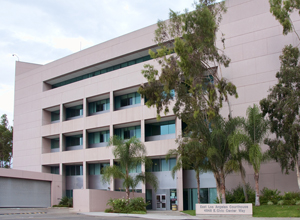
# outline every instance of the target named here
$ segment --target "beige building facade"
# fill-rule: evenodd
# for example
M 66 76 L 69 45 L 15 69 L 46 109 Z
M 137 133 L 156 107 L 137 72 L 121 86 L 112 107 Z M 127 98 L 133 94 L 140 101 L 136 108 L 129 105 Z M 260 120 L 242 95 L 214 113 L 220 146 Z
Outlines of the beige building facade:
M 156 25 L 147 27 L 78 52 L 44 65 L 21 62 L 16 62 L 15 83 L 14 131 L 14 169 L 58 174 L 62 176 L 62 194 L 72 196 L 74 189 L 92 189 L 116 191 L 122 190 L 122 183 L 117 180 L 106 183 L 101 182 L 101 168 L 115 164 L 115 159 L 112 154 L 112 147 L 106 147 L 108 138 L 114 134 L 126 139 L 136 135 L 147 147 L 147 156 L 153 160 L 152 172 L 159 178 L 159 189 L 156 193 L 149 185 L 138 184 L 137 191 L 146 194 L 146 200 L 152 203 L 148 208 L 163 210 L 170 209 L 172 204 L 176 203 L 180 209 L 194 209 L 196 186 L 193 171 L 178 171 L 174 180 L 169 172 L 177 159 L 166 162 L 164 158 L 168 150 L 176 148 L 175 140 L 182 130 L 182 122 L 171 113 L 163 117 L 160 122 L 156 122 L 156 109 L 145 106 L 144 101 L 137 92 L 138 87 L 146 81 L 141 73 L 144 64 L 149 63 L 157 67 L 157 63 L 148 57 L 148 50 L 155 47 L 153 40 Z M 227 0 L 228 12 L 224 15 L 220 29 L 225 35 L 225 52 L 232 60 L 229 68 L 221 68 L 222 75 L 234 83 L 238 89 L 239 99 L 231 99 L 233 116 L 245 116 L 247 107 L 267 96 L 268 89 L 277 82 L 275 76 L 280 67 L 279 56 L 285 44 L 298 45 L 298 38 L 293 34 L 282 36 L 282 28 L 270 13 L 268 0 Z M 261 186 L 278 189 L 282 191 L 297 191 L 296 174 L 283 175 L 278 164 L 272 162 L 262 166 L 260 181 Z M 216 195 L 215 182 L 212 173 L 201 174 L 201 185 L 204 202 L 213 202 Z M 240 176 L 234 174 L 227 177 L 227 188 L 235 187 L 240 180 Z M 250 166 L 247 170 L 247 180 L 254 187 L 253 172 Z M 300 29 L 299 15 L 295 15 L 293 19 L 296 30 Z M 146 169 L 141 166 L 132 171 L 132 175 Z M 224 107 L 224 116 L 228 114 Z M 217 41 L 221 49 L 221 42 Z

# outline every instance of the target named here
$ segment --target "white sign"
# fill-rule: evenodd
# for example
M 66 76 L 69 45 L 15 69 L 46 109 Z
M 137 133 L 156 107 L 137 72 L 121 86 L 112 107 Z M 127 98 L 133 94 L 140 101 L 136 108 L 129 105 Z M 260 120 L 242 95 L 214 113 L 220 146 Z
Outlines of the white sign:
M 252 215 L 253 211 L 252 213 L 253 208 L 252 207 L 252 203 L 243 203 L 239 204 L 196 204 L 196 214 L 203 215 Z

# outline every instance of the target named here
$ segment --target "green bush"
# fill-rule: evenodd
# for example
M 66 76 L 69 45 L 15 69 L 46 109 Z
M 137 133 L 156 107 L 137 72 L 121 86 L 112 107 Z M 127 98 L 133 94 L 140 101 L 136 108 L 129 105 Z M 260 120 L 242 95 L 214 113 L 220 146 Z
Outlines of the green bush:
M 299 200 L 297 201 L 296 201 L 295 205 L 300 205 L 300 200 Z
M 129 205 L 128 205 L 130 200 L 124 199 L 125 198 L 120 198 L 118 199 L 109 199 L 109 202 L 108 200 L 107 205 L 111 206 L 112 211 L 115 213 L 129 213 L 133 211 Z
M 105 208 L 105 213 L 113 213 L 113 212 L 112 208 L 107 208 L 106 210 Z
M 271 201 L 268 201 L 267 204 L 268 205 L 272 205 L 275 204 Z
M 284 197 L 283 195 L 283 200 L 287 200 L 291 201 L 289 200 L 296 200 L 294 201 L 299 200 L 300 200 L 300 193 L 298 192 L 285 192 Z
M 226 191 L 226 202 L 229 203 L 245 203 L 245 195 L 244 197 L 243 187 L 240 185 L 230 191 Z M 246 192 L 248 196 L 248 203 L 253 203 L 255 200 L 255 192 L 250 186 L 248 182 L 246 185 Z
M 66 196 L 64 196 L 60 201 L 58 205 L 53 205 L 53 207 L 73 207 L 73 198 L 69 198 Z
M 145 204 L 144 198 L 140 197 L 135 198 L 131 199 L 130 198 L 130 202 L 129 204 L 133 211 L 146 211 L 146 206 L 150 204 L 146 203 Z
M 136 211 L 141 211 L 145 212 L 146 211 L 146 207 L 148 204 L 149 203 L 145 203 L 144 198 L 140 197 L 136 197 L 138 198 L 128 199 L 128 200 L 123 198 L 113 199 L 109 199 L 109 202 L 108 200 L 107 205 L 111 206 L 111 208 L 105 210 L 105 212 L 122 213 L 130 213 Z
M 278 204 L 276 203 L 280 200 L 282 200 L 282 196 L 280 196 L 280 190 L 279 192 L 276 188 L 275 190 L 269 189 L 265 187 L 265 188 L 262 189 L 260 193 L 261 194 L 260 197 L 260 204 L 267 204 L 269 200 L 270 201 L 274 204 Z
M 277 203 L 277 205 L 284 205 L 284 200 L 279 200 Z

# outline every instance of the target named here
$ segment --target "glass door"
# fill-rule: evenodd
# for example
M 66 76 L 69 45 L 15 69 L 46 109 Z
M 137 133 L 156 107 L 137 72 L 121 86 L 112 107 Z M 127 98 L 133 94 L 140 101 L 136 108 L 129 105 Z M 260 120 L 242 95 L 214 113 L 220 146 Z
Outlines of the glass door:
M 157 194 L 156 197 L 156 205 L 157 203 L 156 207 L 156 210 L 166 210 L 166 195 L 164 194 Z

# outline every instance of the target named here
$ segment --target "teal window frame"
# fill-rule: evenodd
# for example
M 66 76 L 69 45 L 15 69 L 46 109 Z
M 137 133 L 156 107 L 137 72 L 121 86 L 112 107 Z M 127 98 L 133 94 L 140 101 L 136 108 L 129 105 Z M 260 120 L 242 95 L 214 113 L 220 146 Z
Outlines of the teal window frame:
M 76 106 L 71 107 L 67 108 L 66 109 L 66 117 L 67 121 L 69 119 L 71 119 L 75 117 L 79 117 L 83 115 L 83 105 L 78 105 Z
M 73 83 L 79 81 L 96 76 L 102 74 L 129 66 L 133 65 L 153 59 L 149 55 L 138 58 L 128 61 L 124 63 L 120 63 L 112 66 L 89 73 L 86 74 L 81 76 L 75 77 L 71 79 L 60 82 L 52 85 L 52 89 L 56 88 Z
M 66 176 L 82 176 L 83 174 L 83 166 L 81 165 L 67 165 L 66 168 Z
M 93 144 L 109 142 L 110 137 L 110 133 L 109 130 L 105 130 L 105 131 L 94 132 L 88 133 L 88 143 L 89 145 Z
M 104 111 L 109 111 L 110 109 L 110 99 L 108 98 L 109 99 L 105 99 L 93 102 L 89 102 L 88 105 L 88 114 L 91 115 Z
M 148 137 L 159 135 L 175 134 L 176 130 L 176 127 L 175 120 L 171 120 L 169 121 L 160 122 L 149 124 L 145 124 L 145 136 Z
M 115 110 L 117 110 L 127 106 L 136 105 L 141 103 L 141 95 L 139 93 L 135 92 L 134 93 L 124 94 L 126 95 L 115 96 L 114 99 L 114 106 Z
M 147 172 L 156 172 L 171 171 L 176 164 L 176 158 L 171 158 L 167 161 L 164 159 L 152 159 L 152 166 L 151 168 L 147 168 Z
M 59 166 L 51 166 L 51 174 L 58 174 L 59 176 Z
M 121 128 L 114 129 L 114 134 L 123 140 L 125 140 L 129 139 L 134 136 L 137 138 L 141 138 L 141 126 L 139 125 L 137 126 L 133 126 L 129 127 Z
M 83 135 L 81 134 L 79 135 L 67 136 L 65 137 L 66 143 L 66 147 L 78 146 L 83 145 Z
M 102 175 L 103 173 L 103 169 L 108 166 L 110 166 L 110 164 L 108 163 L 97 163 L 95 164 L 88 164 L 88 174 L 91 175 Z
M 59 138 L 55 138 L 51 139 L 51 149 L 55 149 L 59 148 Z
M 60 110 L 55 111 L 51 112 L 51 122 L 59 121 L 60 119 Z

